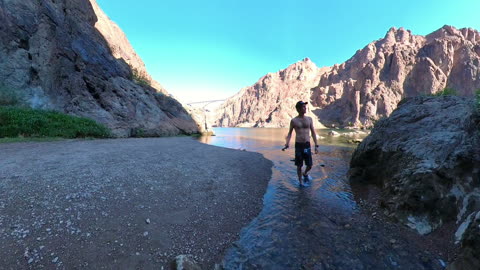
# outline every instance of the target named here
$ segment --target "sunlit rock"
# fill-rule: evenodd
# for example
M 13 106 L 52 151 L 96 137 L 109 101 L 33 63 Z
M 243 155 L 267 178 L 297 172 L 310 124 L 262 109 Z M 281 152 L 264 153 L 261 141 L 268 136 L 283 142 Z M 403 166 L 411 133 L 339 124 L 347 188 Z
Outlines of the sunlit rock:
M 383 38 L 372 42 L 358 51 L 346 62 L 329 67 L 319 68 L 308 59 L 303 60 L 275 73 L 270 73 L 261 78 L 253 85 L 245 88 L 220 106 L 216 124 L 222 126 L 288 127 L 290 118 L 297 114 L 294 105 L 299 100 L 308 101 L 311 115 L 317 126 L 370 128 L 380 119 L 389 116 L 402 98 L 435 93 L 447 87 L 453 88 L 462 96 L 473 96 L 474 91 L 480 87 L 480 35 L 478 31 L 469 28 L 457 29 L 451 26 L 445 26 L 426 36 L 414 35 L 408 30 L 401 28 L 391 28 Z

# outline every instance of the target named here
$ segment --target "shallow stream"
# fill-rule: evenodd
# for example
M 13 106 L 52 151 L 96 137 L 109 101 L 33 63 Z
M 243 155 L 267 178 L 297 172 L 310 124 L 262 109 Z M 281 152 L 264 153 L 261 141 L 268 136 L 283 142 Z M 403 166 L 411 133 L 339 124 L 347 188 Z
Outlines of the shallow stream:
M 313 156 L 313 167 L 310 173 L 312 180 L 304 187 L 299 186 L 293 161 L 294 151 L 293 147 L 281 152 L 288 129 L 217 128 L 214 136 L 199 138 L 201 142 L 217 146 L 259 152 L 274 163 L 271 179 L 264 197 L 263 211 L 240 233 L 240 239 L 225 253 L 224 264 L 227 269 L 443 269 L 444 261 L 436 254 L 426 253 L 418 247 L 397 235 L 392 227 L 382 225 L 361 212 L 357 204 L 346 176 L 351 155 L 356 145 L 346 143 L 351 137 L 340 136 L 336 137 L 328 136 L 329 130 L 318 130 L 318 135 L 322 137 L 319 141 L 319 154 Z M 291 146 L 295 142 L 292 137 Z M 338 131 L 343 134 L 348 131 Z

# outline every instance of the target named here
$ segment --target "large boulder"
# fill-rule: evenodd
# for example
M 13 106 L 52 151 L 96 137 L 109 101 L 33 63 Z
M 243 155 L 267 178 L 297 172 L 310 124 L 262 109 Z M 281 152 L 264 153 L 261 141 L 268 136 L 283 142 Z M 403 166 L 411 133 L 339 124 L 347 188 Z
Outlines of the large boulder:
M 464 98 L 453 96 L 443 96 L 439 97 L 422 97 L 408 98 L 401 102 L 398 107 L 388 118 L 378 121 L 371 133 L 356 149 L 351 160 L 350 178 L 352 182 L 376 184 L 382 188 L 381 205 L 385 207 L 387 214 L 422 234 L 427 234 L 450 221 L 455 221 L 458 227 L 456 235 L 458 243 L 462 245 L 461 253 L 462 265 L 468 265 L 471 258 L 480 257 L 480 249 L 471 248 L 480 246 L 480 236 L 477 229 L 480 207 L 480 116 L 472 98 Z M 453 268 L 454 269 L 478 269 L 468 268 Z
M 37 108 L 50 109 L 74 115 L 88 117 L 106 125 L 118 136 L 154 136 L 198 133 L 198 126 L 181 104 L 171 97 L 148 77 L 143 67 L 143 62 L 133 55 L 133 48 L 124 48 L 117 52 L 111 50 L 120 46 L 129 46 L 128 42 L 121 42 L 101 33 L 98 29 L 110 29 L 104 25 L 111 23 L 102 13 L 96 14 L 100 10 L 93 0 L 68 0 L 46 1 L 24 0 L 26 1 L 1 1 L 0 10 L 0 91 L 15 92 L 27 106 Z M 118 36 L 122 41 L 126 39 L 123 34 Z M 116 33 L 122 32 L 116 28 Z

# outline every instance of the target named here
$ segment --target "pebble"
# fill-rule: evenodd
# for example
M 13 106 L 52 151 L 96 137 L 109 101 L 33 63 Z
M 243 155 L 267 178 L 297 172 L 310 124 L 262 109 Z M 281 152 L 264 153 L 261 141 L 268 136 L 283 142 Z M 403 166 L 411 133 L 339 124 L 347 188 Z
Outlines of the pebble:
M 52 261 L 52 263 L 56 263 L 57 262 L 59 258 L 57 257 L 55 257 Z
M 150 222 L 151 222 L 149 218 L 148 218 L 145 220 L 146 224 L 150 224 Z
M 144 236 L 148 236 L 149 233 L 148 232 L 144 232 L 143 234 Z

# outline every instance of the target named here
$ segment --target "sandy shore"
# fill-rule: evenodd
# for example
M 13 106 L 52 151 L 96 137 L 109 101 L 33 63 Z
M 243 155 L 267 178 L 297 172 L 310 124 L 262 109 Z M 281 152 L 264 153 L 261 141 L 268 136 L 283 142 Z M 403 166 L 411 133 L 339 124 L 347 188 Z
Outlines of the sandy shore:
M 167 266 L 177 254 L 192 254 L 203 267 L 208 268 L 221 261 L 224 252 L 237 238 L 241 228 L 248 224 L 261 210 L 263 197 L 271 172 L 272 163 L 257 153 L 227 149 L 202 144 L 188 137 L 175 138 L 118 139 L 112 140 L 76 140 L 53 142 L 0 144 L 0 243 L 0 265 L 6 269 L 46 268 L 87 269 L 160 269 Z

